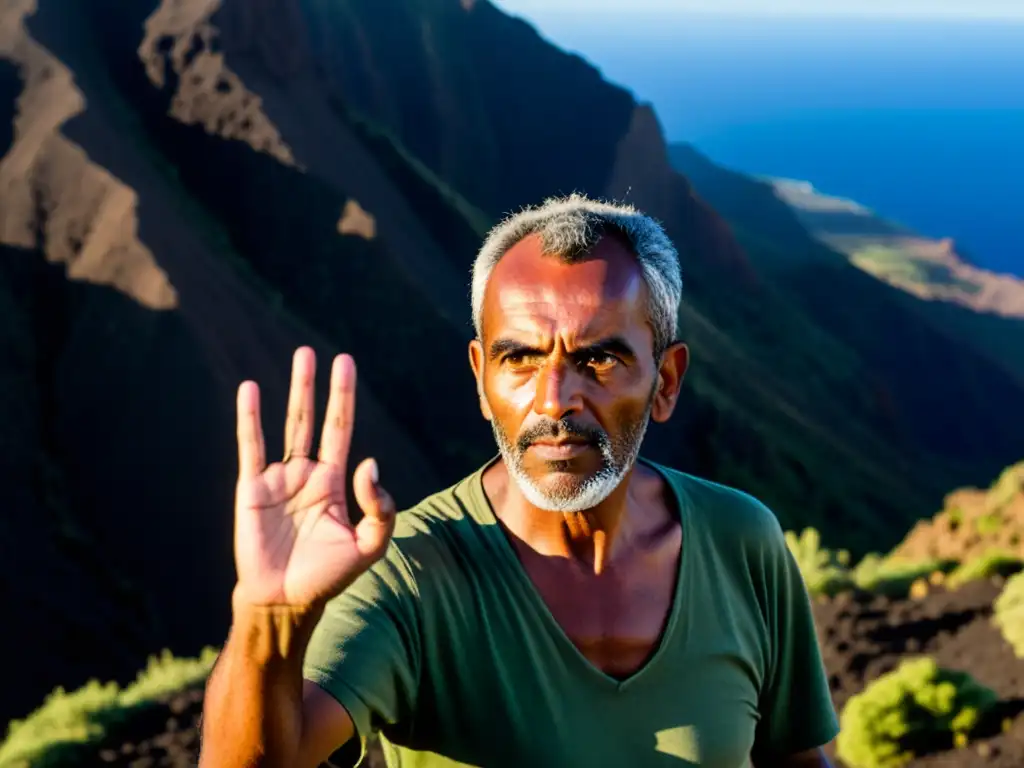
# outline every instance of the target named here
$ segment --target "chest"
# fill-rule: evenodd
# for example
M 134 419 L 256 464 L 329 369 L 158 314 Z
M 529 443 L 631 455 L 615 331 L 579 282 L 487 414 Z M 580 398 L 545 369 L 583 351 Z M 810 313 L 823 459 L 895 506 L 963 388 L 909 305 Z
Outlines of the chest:
M 434 606 L 448 608 L 429 622 L 446 641 L 428 645 L 416 724 L 408 741 L 433 754 L 455 756 L 458 766 L 584 765 L 697 766 L 704 768 L 747 768 L 759 717 L 758 702 L 762 676 L 755 605 L 747 607 L 725 588 L 723 580 L 699 568 L 693 559 L 680 571 L 678 552 L 659 567 L 633 568 L 628 575 L 608 570 L 597 583 L 589 575 L 562 569 L 534 569 L 527 554 L 522 563 L 530 578 L 485 566 Z
M 703 646 L 688 649 L 676 642 L 642 674 L 620 682 L 603 675 L 569 654 L 561 654 L 529 633 L 494 644 L 489 660 L 477 664 L 463 656 L 441 676 L 445 693 L 422 708 L 420 732 L 430 753 L 458 756 L 457 766 L 598 765 L 664 768 L 675 765 L 708 768 L 748 768 L 758 720 L 756 685 L 739 657 Z
M 524 568 L 537 595 L 567 638 L 592 665 L 611 677 L 623 679 L 639 671 L 657 649 L 671 617 L 678 579 L 680 535 L 671 533 L 658 547 L 631 560 L 609 566 L 599 575 L 575 562 L 557 558 L 539 558 L 528 553 L 521 553 Z

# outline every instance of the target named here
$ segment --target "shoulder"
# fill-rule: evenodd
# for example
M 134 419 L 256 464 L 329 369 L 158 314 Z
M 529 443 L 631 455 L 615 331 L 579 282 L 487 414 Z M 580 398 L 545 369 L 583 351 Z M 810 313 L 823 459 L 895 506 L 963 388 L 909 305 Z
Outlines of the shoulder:
M 455 563 L 479 546 L 487 516 L 480 506 L 486 503 L 479 486 L 479 469 L 447 487 L 425 497 L 413 505 L 398 512 L 391 542 L 380 567 L 385 570 L 400 570 L 407 581 L 421 580 L 425 574 L 445 573 Z
M 684 535 L 690 535 L 688 552 L 695 567 L 707 580 L 709 589 L 725 590 L 728 598 L 746 603 L 760 619 L 763 633 L 775 625 L 784 606 L 799 605 L 802 598 L 802 576 L 789 548 L 782 525 L 772 509 L 755 496 L 740 489 L 673 469 L 659 467 L 679 496 L 684 514 Z
M 675 492 L 690 533 L 718 551 L 738 554 L 749 560 L 772 560 L 783 554 L 787 547 L 783 530 L 775 512 L 760 499 L 743 490 L 662 465 L 654 464 Z
M 689 514 L 692 522 L 702 527 L 708 527 L 724 534 L 753 543 L 774 544 L 784 540 L 782 529 L 775 512 L 757 497 L 740 489 L 662 465 L 655 465 L 676 492 L 685 513 Z

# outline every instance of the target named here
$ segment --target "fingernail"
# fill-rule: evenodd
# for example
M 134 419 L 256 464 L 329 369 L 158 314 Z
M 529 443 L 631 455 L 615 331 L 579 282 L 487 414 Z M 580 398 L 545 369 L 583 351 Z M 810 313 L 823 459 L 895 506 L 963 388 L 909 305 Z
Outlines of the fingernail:
M 378 465 L 375 459 L 370 459 L 370 468 L 371 480 L 374 485 L 377 485 L 379 482 L 379 470 Z

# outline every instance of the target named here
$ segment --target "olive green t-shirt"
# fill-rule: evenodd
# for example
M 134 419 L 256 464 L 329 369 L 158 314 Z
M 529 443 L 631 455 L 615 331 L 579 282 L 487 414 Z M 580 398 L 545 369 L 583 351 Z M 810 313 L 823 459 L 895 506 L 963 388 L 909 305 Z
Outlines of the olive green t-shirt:
M 378 731 L 389 766 L 407 768 L 562 766 L 613 767 L 701 766 L 741 768 L 773 765 L 772 756 L 816 747 L 832 740 L 838 728 L 803 582 L 773 512 L 747 494 L 641 459 L 665 477 L 675 494 L 683 536 L 677 583 L 667 625 L 655 653 L 639 671 L 623 681 L 606 675 L 586 659 L 558 625 L 522 567 L 483 490 L 482 473 L 497 457 L 468 477 L 399 514 L 394 537 L 385 556 L 328 606 L 312 637 L 304 662 L 304 676 L 332 694 L 350 713 L 358 736 L 348 745 L 353 760 L 362 758 L 370 732 Z

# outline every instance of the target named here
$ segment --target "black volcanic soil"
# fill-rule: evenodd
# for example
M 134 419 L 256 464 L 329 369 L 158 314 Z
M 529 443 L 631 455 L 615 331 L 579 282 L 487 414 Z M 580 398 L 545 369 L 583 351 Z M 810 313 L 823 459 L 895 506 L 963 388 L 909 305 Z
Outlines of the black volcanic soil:
M 918 653 L 933 654 L 942 665 L 970 671 L 978 680 L 994 689 L 1002 699 L 995 729 L 1004 717 L 1012 719 L 1012 727 L 1006 732 L 979 738 L 962 750 L 949 749 L 917 759 L 912 765 L 924 768 L 962 768 L 969 765 L 996 768 L 1020 768 L 1024 761 L 1024 661 L 1017 659 L 991 622 L 992 604 L 1001 587 L 997 580 L 974 582 L 952 592 L 937 590 L 921 599 L 890 600 L 871 596 L 846 596 L 816 604 L 815 611 L 821 631 L 826 666 L 829 672 L 836 704 L 840 707 L 869 680 L 892 669 L 906 656 Z M 105 744 L 77 764 L 145 768 L 153 766 L 194 766 L 197 760 L 198 722 L 202 701 L 202 687 L 178 693 L 140 715 L 122 729 L 111 743 Z M 375 754 L 370 768 L 384 765 Z M 831 749 L 829 755 L 836 766 L 842 766 Z

